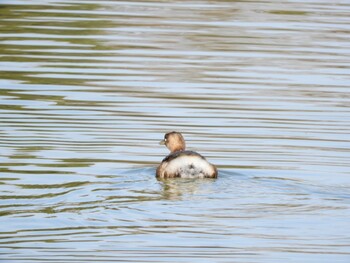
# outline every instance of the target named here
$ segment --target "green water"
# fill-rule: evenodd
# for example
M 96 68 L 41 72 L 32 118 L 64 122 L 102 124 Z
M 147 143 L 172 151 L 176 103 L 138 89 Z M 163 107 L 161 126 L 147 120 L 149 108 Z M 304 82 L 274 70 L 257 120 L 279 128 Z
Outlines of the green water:
M 0 262 L 272 262 L 350 262 L 350 189 L 350 92 L 350 3 L 346 1 L 208 1 L 96 1 L 82 0 L 0 1 Z M 219 168 L 218 180 L 155 180 L 155 168 L 167 153 L 166 148 L 157 144 L 166 131 L 178 130 L 184 134 L 189 149 L 198 151 Z

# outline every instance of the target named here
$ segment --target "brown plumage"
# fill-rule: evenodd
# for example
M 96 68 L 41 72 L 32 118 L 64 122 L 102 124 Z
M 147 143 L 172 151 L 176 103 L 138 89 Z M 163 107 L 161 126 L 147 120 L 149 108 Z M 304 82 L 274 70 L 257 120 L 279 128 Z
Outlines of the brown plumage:
M 164 139 L 160 143 L 165 145 L 170 150 L 170 154 L 164 158 L 162 162 L 158 167 L 155 175 L 159 178 L 172 178 L 176 177 L 189 178 L 216 178 L 218 173 L 216 167 L 208 162 L 206 160 L 203 156 L 193 151 L 187 151 L 185 141 L 181 133 L 173 131 L 165 134 Z

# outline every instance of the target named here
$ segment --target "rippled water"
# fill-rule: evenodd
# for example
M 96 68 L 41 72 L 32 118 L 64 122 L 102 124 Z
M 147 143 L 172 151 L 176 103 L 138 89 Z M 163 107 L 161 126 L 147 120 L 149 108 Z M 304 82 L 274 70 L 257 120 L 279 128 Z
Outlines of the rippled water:
M 0 154 L 0 262 L 299 262 L 350 262 L 350 150 L 350 1 L 329 1 L 93 1 L 83 0 L 11 1 L 0 1 Z M 183 131 L 189 148 L 200 152 L 219 167 L 219 178 L 215 180 L 155 180 L 155 168 L 168 151 L 158 144 L 164 133 L 172 130 Z

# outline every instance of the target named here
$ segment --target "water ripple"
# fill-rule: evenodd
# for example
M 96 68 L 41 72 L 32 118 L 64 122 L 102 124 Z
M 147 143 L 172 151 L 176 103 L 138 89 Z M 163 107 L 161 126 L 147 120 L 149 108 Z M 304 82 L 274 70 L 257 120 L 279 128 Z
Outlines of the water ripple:
M 272 1 L 101 1 L 94 3 L 85 0 L 15 1 L 4 0 L 0 5 L 1 19 L 0 34 L 0 224 L 5 227 L 0 232 L 1 258 L 9 262 L 113 262 L 117 261 L 140 262 L 227 262 L 231 261 L 248 262 L 348 262 L 349 257 L 349 150 L 350 145 L 349 54 L 349 3 L 345 1 L 290 1 L 283 3 Z M 156 166 L 167 152 L 157 144 L 165 131 L 180 130 L 185 134 L 189 148 L 200 152 L 219 167 L 219 178 L 215 180 L 156 180 L 154 176 Z

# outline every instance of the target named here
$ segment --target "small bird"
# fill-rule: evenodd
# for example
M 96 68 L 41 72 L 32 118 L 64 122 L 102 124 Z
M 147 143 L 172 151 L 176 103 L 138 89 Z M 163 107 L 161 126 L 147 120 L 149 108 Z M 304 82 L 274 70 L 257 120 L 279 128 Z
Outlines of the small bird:
M 159 143 L 164 145 L 170 150 L 170 154 L 163 159 L 161 163 L 158 167 L 156 171 L 156 178 L 173 178 L 177 177 L 186 178 L 217 178 L 218 172 L 216 167 L 208 162 L 203 156 L 198 153 L 193 151 L 189 151 L 185 150 L 186 146 L 184 138 L 180 132 L 173 131 L 165 134 L 164 139 Z

